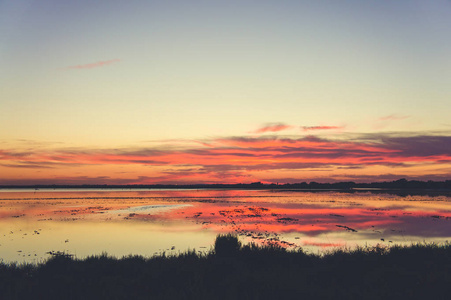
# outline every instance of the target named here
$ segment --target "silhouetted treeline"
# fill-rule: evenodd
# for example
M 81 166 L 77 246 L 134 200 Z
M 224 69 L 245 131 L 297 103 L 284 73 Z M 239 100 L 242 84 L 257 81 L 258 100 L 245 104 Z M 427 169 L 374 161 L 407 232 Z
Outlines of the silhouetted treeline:
M 77 189 L 97 189 L 101 188 L 120 189 L 283 189 L 328 190 L 342 190 L 365 189 L 396 189 L 405 190 L 409 189 L 426 190 L 451 190 L 451 180 L 441 181 L 424 181 L 400 179 L 395 181 L 376 182 L 368 183 L 345 182 L 327 183 L 309 182 L 278 184 L 279 183 L 265 184 L 260 182 L 256 182 L 248 184 L 165 184 L 139 185 L 109 185 L 105 184 L 101 185 L 94 184 L 74 185 L 1 185 L 0 188 L 12 188 L 16 189 L 25 188 L 30 188 L 37 189 L 41 188 L 50 189 L 72 188 Z
M 307 254 L 301 250 L 289 251 L 277 246 L 242 245 L 233 235 L 217 236 L 214 249 L 206 254 L 198 254 L 195 250 L 169 257 L 162 255 L 150 258 L 135 256 L 118 259 L 105 255 L 95 256 L 80 260 L 63 253 L 57 254 L 42 265 L 21 265 L 0 263 L 0 299 L 6 299 L 235 299 L 431 299 L 448 299 L 451 291 L 451 244 L 412 245 L 408 247 L 394 246 L 387 248 L 381 246 L 361 248 L 350 250 L 336 250 L 323 256 Z

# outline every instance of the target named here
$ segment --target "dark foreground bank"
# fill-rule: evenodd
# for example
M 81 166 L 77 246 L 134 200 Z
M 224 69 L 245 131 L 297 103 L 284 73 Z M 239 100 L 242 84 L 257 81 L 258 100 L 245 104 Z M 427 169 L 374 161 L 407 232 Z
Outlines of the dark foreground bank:
M 253 245 L 242 246 L 234 236 L 227 235 L 216 238 L 215 249 L 206 255 L 199 255 L 194 251 L 169 257 L 165 256 L 146 258 L 136 256 L 117 259 L 105 255 L 79 260 L 59 253 L 40 266 L 28 265 L 0 264 L 0 299 L 280 299 L 284 298 L 297 299 L 448 299 L 451 295 L 451 244 L 438 245 L 433 244 L 404 247 L 394 246 L 389 248 L 375 247 L 350 250 L 337 250 L 323 256 L 306 254 L 300 250 L 292 252 L 276 246 L 260 247 Z

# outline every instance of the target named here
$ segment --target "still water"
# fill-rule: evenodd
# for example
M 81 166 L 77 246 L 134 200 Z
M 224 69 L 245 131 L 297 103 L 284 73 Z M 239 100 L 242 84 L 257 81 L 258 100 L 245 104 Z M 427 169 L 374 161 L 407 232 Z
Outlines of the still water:
M 62 251 L 80 258 L 105 252 L 116 257 L 131 255 L 176 254 L 192 248 L 203 253 L 210 250 L 217 233 L 236 232 L 243 242 L 252 242 L 260 244 L 276 243 L 291 250 L 301 246 L 306 252 L 316 253 L 337 247 L 354 247 L 358 245 L 373 245 L 410 244 L 414 242 L 443 242 L 451 240 L 451 196 L 402 196 L 382 193 L 356 192 L 358 193 L 252 190 L 98 190 L 0 190 L 0 262 L 28 262 L 39 263 L 50 256 L 49 252 Z

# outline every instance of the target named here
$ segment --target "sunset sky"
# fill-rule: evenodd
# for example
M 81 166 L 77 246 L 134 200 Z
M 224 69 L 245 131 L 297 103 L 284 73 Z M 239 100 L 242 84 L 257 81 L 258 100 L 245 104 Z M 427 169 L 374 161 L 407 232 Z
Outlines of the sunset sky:
M 451 0 L 416 1 L 361 1 L 266 1 L 214 1 L 84 1 L 40 0 L 0 1 L 0 184 L 113 184 L 290 182 L 379 181 L 400 179 L 443 180 L 451 178 Z

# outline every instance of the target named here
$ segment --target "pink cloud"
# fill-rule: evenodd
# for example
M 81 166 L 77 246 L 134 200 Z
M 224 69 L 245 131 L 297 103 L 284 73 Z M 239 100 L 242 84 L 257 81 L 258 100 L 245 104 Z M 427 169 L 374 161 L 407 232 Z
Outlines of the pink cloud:
M 293 127 L 293 126 L 288 125 L 281 123 L 269 123 L 253 132 L 256 133 L 275 132 L 276 132 L 289 129 Z
M 113 60 L 102 61 L 86 64 L 82 65 L 78 65 L 70 66 L 66 67 L 66 69 L 90 69 L 94 68 L 101 67 L 115 63 L 121 61 L 120 59 L 111 59 Z

